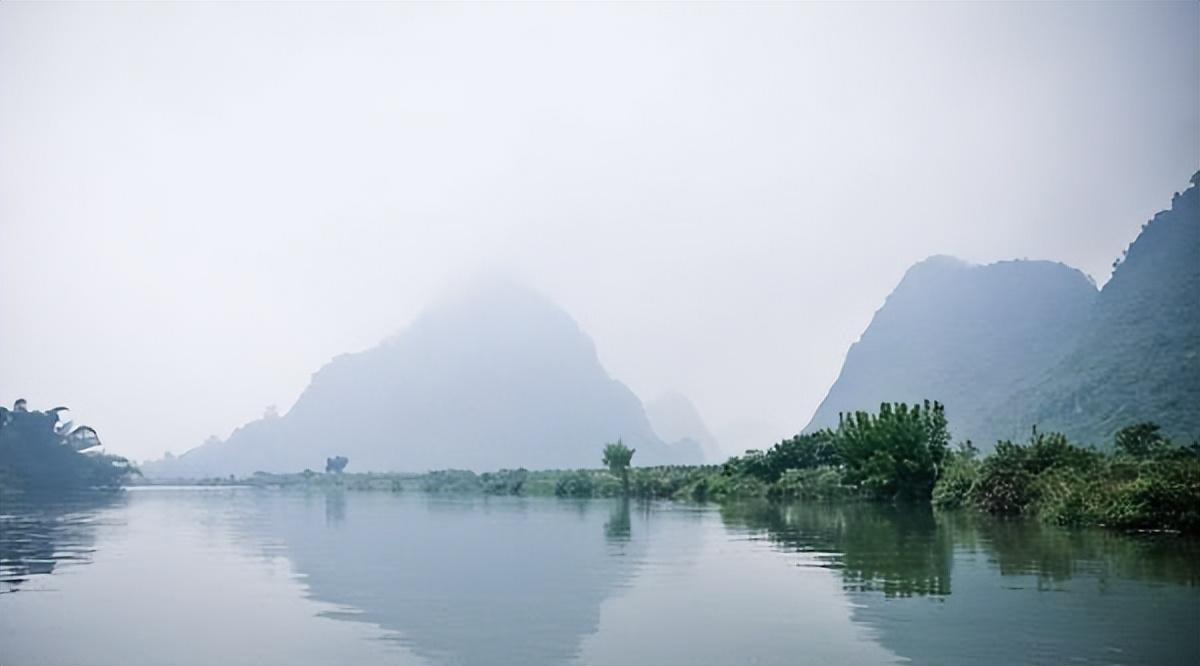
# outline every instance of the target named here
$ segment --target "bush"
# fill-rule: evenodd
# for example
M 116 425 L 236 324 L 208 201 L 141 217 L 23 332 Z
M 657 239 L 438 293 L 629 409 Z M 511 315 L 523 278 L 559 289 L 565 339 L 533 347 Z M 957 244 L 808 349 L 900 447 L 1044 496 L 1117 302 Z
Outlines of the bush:
M 1142 466 L 1136 479 L 1118 485 L 1100 501 L 1099 522 L 1107 526 L 1125 529 L 1175 529 L 1187 531 L 1200 531 L 1200 461 L 1193 459 L 1167 462 L 1152 462 Z
M 955 509 L 969 505 L 972 490 L 979 477 L 979 462 L 975 457 L 975 451 L 969 444 L 960 451 L 951 455 L 938 480 L 933 489 L 932 500 L 935 507 L 942 509 Z
M 591 475 L 582 469 L 574 472 L 569 472 L 557 480 L 555 487 L 555 495 L 559 497 L 593 497 L 593 484 Z
M 1034 476 L 1028 469 L 1028 456 L 1026 448 L 1008 441 L 998 443 L 995 452 L 981 463 L 977 479 L 970 490 L 970 501 L 981 510 L 998 515 L 1020 515 L 1036 498 L 1036 490 L 1033 486 Z
M 998 515 L 1035 515 L 1043 521 L 1064 526 L 1099 525 L 1121 529 L 1169 529 L 1200 532 L 1200 458 L 1190 449 L 1177 448 L 1157 436 L 1157 426 L 1142 424 L 1120 431 L 1115 455 L 1108 456 L 1070 444 L 1061 434 L 1035 435 L 1027 447 L 1003 441 L 981 465 L 978 478 L 970 491 L 971 501 L 980 509 Z
M 492 473 L 483 473 L 479 478 L 484 494 L 501 495 L 521 495 L 529 473 L 525 468 L 515 470 L 502 470 Z
M 421 487 L 423 491 L 431 493 L 475 493 L 483 490 L 478 476 L 474 472 L 467 470 L 442 470 L 429 473 L 422 478 Z
M 768 497 L 777 500 L 828 500 L 853 498 L 857 493 L 855 488 L 842 485 L 840 470 L 828 467 L 813 469 L 790 469 L 783 473 L 779 480 L 768 488 Z
M 1049 470 L 1035 480 L 1038 503 L 1035 507 L 1031 507 L 1043 521 L 1062 526 L 1079 526 L 1100 523 L 1101 510 L 1096 499 L 1103 496 L 1105 489 L 1099 480 L 1088 476 L 1075 469 L 1066 467 Z
M 833 444 L 846 467 L 845 481 L 860 486 L 880 499 L 929 500 L 940 470 L 949 452 L 949 435 L 943 408 L 940 403 L 927 401 L 922 405 L 910 407 L 903 403 L 882 403 L 878 416 L 863 412 L 841 415 L 839 427 L 833 436 Z

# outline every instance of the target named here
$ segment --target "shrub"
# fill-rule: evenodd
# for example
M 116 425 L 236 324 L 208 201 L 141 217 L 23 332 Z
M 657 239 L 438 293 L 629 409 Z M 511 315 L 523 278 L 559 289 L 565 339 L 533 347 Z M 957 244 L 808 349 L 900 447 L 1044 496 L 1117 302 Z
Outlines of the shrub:
M 1148 463 L 1142 466 L 1136 479 L 1120 484 L 1100 502 L 1099 522 L 1111 527 L 1127 529 L 1177 529 L 1187 531 L 1200 531 L 1200 461 L 1192 460 Z
M 520 495 L 524 489 L 524 485 L 529 475 L 527 470 L 523 468 L 515 470 L 504 469 L 493 473 L 483 473 L 479 478 L 484 494 L 501 495 Z
M 479 478 L 474 472 L 467 470 L 442 470 L 428 473 L 422 480 L 422 491 L 433 493 L 472 493 L 479 492 L 482 488 Z
M 768 498 L 780 500 L 821 500 L 848 499 L 856 496 L 856 489 L 843 485 L 841 481 L 841 474 L 837 469 L 825 467 L 814 469 L 790 469 L 783 473 L 779 480 L 768 488 Z
M 591 475 L 582 469 L 577 471 L 569 472 L 557 480 L 555 487 L 555 495 L 561 497 L 593 497 L 593 484 Z
M 975 450 L 968 445 L 960 451 L 951 455 L 938 480 L 933 489 L 932 500 L 934 506 L 943 509 L 952 509 L 964 507 L 969 503 L 972 489 L 979 477 L 979 462 L 975 457 Z
M 926 401 L 923 405 L 909 406 L 903 403 L 881 405 L 878 416 L 863 412 L 841 415 L 839 426 L 833 437 L 833 443 L 839 456 L 845 463 L 845 481 L 859 486 L 881 499 L 929 500 L 940 469 L 948 454 L 949 435 L 943 408 L 940 403 Z
M 993 454 L 984 460 L 980 467 L 978 477 L 970 491 L 971 502 L 979 508 L 989 513 L 1000 515 L 1018 515 L 1025 511 L 1036 497 L 1033 485 L 1034 475 L 1027 469 L 1027 448 L 1007 441 L 998 444 Z

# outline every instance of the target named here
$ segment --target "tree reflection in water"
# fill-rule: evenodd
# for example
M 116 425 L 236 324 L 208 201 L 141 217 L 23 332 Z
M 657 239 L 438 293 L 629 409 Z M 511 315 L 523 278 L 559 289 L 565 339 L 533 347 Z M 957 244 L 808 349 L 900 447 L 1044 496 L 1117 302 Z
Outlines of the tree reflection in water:
M 4 497 L 0 518 L 0 594 L 16 592 L 26 587 L 34 576 L 52 574 L 59 566 L 89 563 L 94 549 L 96 521 L 102 511 L 125 502 L 126 498 L 122 491 L 108 491 L 91 493 L 76 493 L 69 496 L 52 498 L 36 496 Z
M 805 504 L 779 505 L 764 503 L 731 504 L 722 508 L 722 517 L 728 527 L 765 533 L 773 542 L 787 550 L 814 552 L 831 568 L 840 569 L 845 589 L 857 591 L 878 591 L 889 597 L 907 597 L 917 595 L 947 595 L 951 593 L 950 577 L 953 554 L 952 533 L 939 528 L 937 520 L 928 508 L 871 504 Z

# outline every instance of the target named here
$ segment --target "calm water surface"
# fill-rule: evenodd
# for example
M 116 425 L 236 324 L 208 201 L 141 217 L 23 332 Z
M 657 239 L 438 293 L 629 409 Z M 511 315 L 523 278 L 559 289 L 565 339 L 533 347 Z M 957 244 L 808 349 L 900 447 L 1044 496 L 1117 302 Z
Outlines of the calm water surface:
M 1068 531 L 893 507 L 753 504 L 724 507 L 522 498 L 478 498 L 372 493 L 304 493 L 242 488 L 137 488 L 114 496 L 34 505 L 9 501 L 0 508 L 0 665 L 53 664 L 440 664 L 449 665 L 628 664 L 935 664 L 984 666 L 1022 664 L 1200 664 L 1200 544 L 1177 537 L 1129 537 L 1097 531 Z

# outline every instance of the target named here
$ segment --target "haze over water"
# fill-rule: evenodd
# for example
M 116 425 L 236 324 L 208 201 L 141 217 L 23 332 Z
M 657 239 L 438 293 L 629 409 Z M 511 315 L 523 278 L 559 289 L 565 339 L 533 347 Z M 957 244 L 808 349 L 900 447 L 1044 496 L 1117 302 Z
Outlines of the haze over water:
M 107 498 L 36 505 L 5 504 L 0 531 L 0 664 L 302 664 L 335 663 L 384 664 L 894 664 L 1011 664 L 1017 642 L 1027 664 L 1192 664 L 1200 653 L 1200 544 L 1193 540 L 1050 528 L 1031 523 L 1005 523 L 914 507 L 734 504 L 725 507 L 595 500 L 264 491 L 250 488 L 136 488 Z

